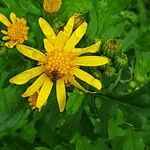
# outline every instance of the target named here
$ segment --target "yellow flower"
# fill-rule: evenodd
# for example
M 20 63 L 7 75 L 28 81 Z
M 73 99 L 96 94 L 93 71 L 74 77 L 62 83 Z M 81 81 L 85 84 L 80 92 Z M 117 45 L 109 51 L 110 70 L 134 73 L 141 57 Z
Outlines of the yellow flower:
M 62 0 L 44 0 L 43 4 L 44 10 L 50 13 L 54 13 L 58 11 L 60 9 L 62 2 Z
M 54 82 L 56 82 L 56 92 L 58 104 L 60 112 L 63 112 L 65 107 L 66 101 L 66 90 L 65 86 L 69 83 L 82 90 L 88 92 L 76 81 L 76 77 L 77 78 L 85 82 L 99 90 L 101 89 L 102 85 L 100 81 L 81 69 L 80 70 L 80 66 L 100 66 L 108 63 L 108 58 L 100 56 L 79 56 L 82 54 L 89 53 L 87 52 L 94 53 L 99 49 L 101 42 L 99 41 L 92 45 L 88 47 L 84 48 L 75 48 L 76 44 L 81 40 L 85 33 L 87 28 L 87 23 L 83 22 L 73 33 L 74 16 L 72 16 L 64 28 L 64 31 L 61 31 L 56 35 L 51 26 L 42 18 L 39 19 L 39 24 L 42 30 L 46 37 L 44 40 L 44 46 L 47 53 L 44 54 L 36 49 L 23 45 L 17 45 L 18 51 L 24 55 L 34 60 L 38 61 L 38 66 L 23 72 L 10 79 L 10 82 L 19 85 L 24 84 L 34 77 L 39 76 L 35 82 L 28 88 L 22 96 L 24 97 L 28 97 L 32 95 L 39 90 L 39 94 L 37 98 L 36 107 L 40 110 L 41 108 L 46 102 L 51 91 Z
M 0 12 L 0 22 L 1 22 L 7 27 L 7 31 L 3 30 L 0 31 L 5 35 L 2 39 L 7 41 L 9 41 L 5 43 L 5 46 L 9 47 L 7 48 L 12 48 L 16 45 L 18 44 L 22 44 L 25 40 L 27 40 L 28 29 L 30 29 L 26 26 L 26 22 L 24 18 L 17 18 L 15 14 L 13 13 L 10 14 L 10 18 L 11 22 L 2 14 Z

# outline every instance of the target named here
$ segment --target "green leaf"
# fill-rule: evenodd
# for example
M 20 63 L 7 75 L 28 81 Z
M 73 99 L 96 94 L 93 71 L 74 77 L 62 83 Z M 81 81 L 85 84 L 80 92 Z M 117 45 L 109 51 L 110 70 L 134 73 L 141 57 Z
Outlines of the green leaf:
M 107 38 L 119 37 L 122 33 L 124 25 L 123 26 L 119 26 L 120 23 L 124 24 L 125 22 L 124 18 L 120 15 L 121 11 L 125 9 L 130 3 L 129 0 L 122 0 L 120 1 L 116 0 L 110 1 L 112 0 L 101 0 L 103 1 L 94 0 L 93 3 L 93 8 L 96 12 L 97 16 L 97 32 L 96 36 L 105 40 L 109 39 Z
M 26 112 L 26 107 L 23 106 L 25 106 L 24 104 L 24 100 L 23 102 L 19 94 L 20 92 L 17 90 L 18 89 L 12 86 L 9 86 L 9 87 L 0 91 L 0 111 L 1 109 L 0 114 L 0 131 L 3 131 L 8 129 L 16 125 L 19 121 L 24 115 Z M 15 92 L 18 91 L 18 93 Z
M 112 139 L 118 136 L 124 136 L 125 134 L 124 130 L 119 127 L 119 125 L 123 124 L 123 115 L 121 110 L 119 108 L 117 111 L 117 118 L 115 120 L 111 119 L 110 119 L 108 123 L 108 127 L 109 139 Z
M 28 143 L 33 143 L 35 139 L 37 132 L 37 130 L 35 128 L 35 122 L 31 120 L 27 123 L 25 121 L 25 124 L 21 127 L 20 131 L 21 129 L 20 134 L 20 138 L 21 136 L 23 140 L 24 138 L 24 140 L 30 142 Z
M 137 52 L 136 54 L 137 58 L 136 56 L 137 59 L 134 72 L 135 74 L 135 78 L 138 79 L 136 80 L 140 82 L 147 83 L 149 80 L 150 82 L 150 70 L 149 63 L 150 65 L 150 60 L 149 58 L 150 54 L 149 50 L 148 52 L 144 52 L 140 51 L 142 52 Z M 141 77 L 141 82 L 140 80 Z
M 89 14 L 90 20 L 89 19 L 88 29 L 86 33 L 89 39 L 93 40 L 93 39 L 95 36 L 98 29 L 98 24 L 97 15 L 94 7 L 93 10 L 92 8 Z
M 91 0 L 85 0 L 87 1 L 83 0 L 63 0 L 62 6 L 60 11 L 57 13 L 56 20 L 63 21 L 63 22 L 67 20 L 65 19 L 68 18 L 75 13 L 79 13 L 84 14 L 89 11 L 92 7 L 92 3 Z
M 79 135 L 80 134 L 76 134 L 71 141 L 71 143 L 75 144 L 76 146 L 76 150 L 100 150 L 98 149 L 103 150 L 111 150 L 100 140 L 98 140 L 94 142 L 90 141 L 87 137 Z
M 8 1 L 2 0 L 2 2 L 1 2 L 6 9 L 10 11 L 8 12 L 13 12 L 21 16 L 25 16 L 26 14 L 31 13 L 37 15 L 41 15 L 41 10 L 43 9 L 39 9 L 33 4 L 36 3 L 32 1 L 34 0 L 23 1 L 25 0 L 18 0 L 20 1 L 15 0 L 11 1 L 13 0 L 6 0 Z
M 50 150 L 50 149 L 42 146 L 40 147 L 36 147 L 35 150 Z
M 139 36 L 139 29 L 138 28 L 135 28 L 131 29 L 131 30 L 125 37 L 122 41 L 121 46 L 122 44 L 122 51 L 124 52 L 128 50 L 129 46 L 131 46 L 131 43 L 132 45 Z
M 126 149 L 135 150 L 144 150 L 145 145 L 143 141 L 143 138 L 139 136 L 139 135 L 134 132 L 130 132 L 130 130 L 126 138 L 126 139 L 123 144 L 123 150 L 128 150 Z
M 69 96 L 68 100 L 67 101 L 66 109 L 68 114 L 71 115 L 72 115 L 78 112 L 81 106 L 83 99 L 84 101 L 85 95 L 83 93 L 79 92 L 74 92 L 76 93 L 71 93 Z

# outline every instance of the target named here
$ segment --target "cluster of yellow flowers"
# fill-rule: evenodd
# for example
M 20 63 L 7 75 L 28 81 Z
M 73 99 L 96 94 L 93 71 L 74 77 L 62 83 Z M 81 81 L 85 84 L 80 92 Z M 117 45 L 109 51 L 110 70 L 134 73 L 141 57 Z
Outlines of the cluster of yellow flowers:
M 45 36 L 44 43 L 45 53 L 43 53 L 39 50 L 25 45 L 23 45 L 24 41 L 28 39 L 28 33 L 29 29 L 26 22 L 24 18 L 17 18 L 15 14 L 13 13 L 10 14 L 10 21 L 2 14 L 0 12 L 0 22 L 6 26 L 6 30 L 0 30 L 5 35 L 2 39 L 8 41 L 4 44 L 9 48 L 13 48 L 15 45 L 17 50 L 25 56 L 30 58 L 38 62 L 37 66 L 23 72 L 10 79 L 10 82 L 14 84 L 21 85 L 27 83 L 31 78 L 38 77 L 33 84 L 27 88 L 27 90 L 21 95 L 24 97 L 28 97 L 29 103 L 33 108 L 38 108 L 39 111 L 45 105 L 50 94 L 54 83 L 56 86 L 56 92 L 58 104 L 60 112 L 63 112 L 65 107 L 66 101 L 66 90 L 65 85 L 67 84 L 73 85 L 83 91 L 89 92 L 77 82 L 76 78 L 77 78 L 85 82 L 99 90 L 103 87 L 100 81 L 81 69 L 80 70 L 80 66 L 99 66 L 104 65 L 108 62 L 108 58 L 101 56 L 86 56 L 81 54 L 89 53 L 93 53 L 97 52 L 100 46 L 101 42 L 102 41 L 98 41 L 94 44 L 90 46 L 83 48 L 77 48 L 75 47 L 84 35 L 86 31 L 87 27 L 87 23 L 85 21 L 74 30 L 75 16 L 76 15 L 72 15 L 69 19 L 63 31 L 59 31 L 57 35 L 47 21 L 43 18 L 39 18 L 39 25 Z

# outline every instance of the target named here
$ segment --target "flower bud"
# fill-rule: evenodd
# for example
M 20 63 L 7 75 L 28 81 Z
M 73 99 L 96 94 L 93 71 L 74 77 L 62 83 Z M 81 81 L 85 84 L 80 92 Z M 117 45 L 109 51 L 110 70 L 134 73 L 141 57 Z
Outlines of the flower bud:
M 128 59 L 126 54 L 123 53 L 121 56 L 116 57 L 115 62 L 116 67 L 121 68 L 125 68 L 126 67 L 128 63 Z
M 133 89 L 135 89 L 137 86 L 137 82 L 133 81 L 130 81 L 129 83 L 129 87 Z
M 53 13 L 58 12 L 59 8 L 60 9 L 62 2 L 61 0 L 44 0 L 43 5 L 44 10 L 49 13 Z
M 73 15 L 75 16 L 74 24 L 74 29 L 78 28 L 84 21 L 84 18 L 80 15 L 82 14 L 77 13 Z
M 116 39 L 110 39 L 105 42 L 103 47 L 104 51 L 104 55 L 108 56 L 109 57 L 113 57 L 117 55 L 120 51 L 120 44 L 118 40 Z
M 104 72 L 104 73 L 106 76 L 112 78 L 110 77 L 114 76 L 116 71 L 115 68 L 111 66 L 107 66 Z
M 137 75 L 136 74 L 135 79 L 139 84 L 145 83 L 143 82 L 145 81 L 143 76 L 141 75 Z

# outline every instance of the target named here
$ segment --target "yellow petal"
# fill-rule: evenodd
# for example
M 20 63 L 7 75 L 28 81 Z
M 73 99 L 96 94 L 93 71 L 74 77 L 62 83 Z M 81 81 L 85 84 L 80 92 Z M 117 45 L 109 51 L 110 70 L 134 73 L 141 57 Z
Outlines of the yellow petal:
M 69 39 L 70 36 L 72 32 L 74 23 L 74 16 L 72 16 L 69 20 L 64 28 L 64 29 L 63 33 L 62 31 L 59 32 L 56 38 L 55 43 L 56 49 L 58 49 L 62 50 L 66 44 L 68 39 Z
M 46 76 L 47 75 L 43 74 L 29 87 L 28 88 L 22 95 L 24 97 L 28 97 L 32 95 L 37 91 L 39 90 L 42 85 L 43 85 L 46 78 Z
M 14 23 L 15 23 L 17 19 L 16 15 L 13 13 L 10 14 L 10 18 L 13 24 Z
M 100 81 L 96 79 L 92 76 L 86 72 L 82 70 L 77 68 L 73 68 L 73 74 L 78 78 L 89 84 L 99 90 L 102 88 L 102 85 Z
M 37 60 L 38 61 L 42 59 L 45 55 L 41 52 L 38 50 L 24 45 L 18 44 L 16 47 L 18 51 L 22 53 L 24 55 L 34 60 Z
M 18 44 L 18 42 L 10 41 L 8 42 L 7 43 L 6 41 L 5 46 L 9 48 L 13 48 L 14 46 Z
M 9 40 L 10 37 L 9 36 L 5 36 L 1 39 L 3 40 L 7 40 L 5 41 Z
M 67 23 L 65 27 L 64 28 L 64 32 L 67 36 L 69 38 L 73 30 L 74 22 L 74 20 L 75 16 L 73 14 L 72 18 L 71 16 Z
M 16 18 L 19 19 L 22 23 L 26 24 L 28 22 L 23 18 Z M 30 28 L 28 27 L 27 27 L 28 29 Z
M 65 84 L 63 79 L 58 79 L 56 82 L 56 87 L 57 99 L 60 112 L 63 112 L 66 104 L 66 93 Z
M 97 66 L 106 65 L 104 64 L 108 63 L 108 61 L 109 61 L 107 57 L 99 56 L 81 56 L 83 57 L 78 57 L 76 58 L 74 63 L 77 65 L 82 66 Z
M 87 23 L 85 22 L 83 22 L 73 33 L 67 42 L 64 48 L 64 49 L 68 51 L 74 48 L 75 46 L 81 39 L 85 33 L 87 28 Z
M 67 78 L 69 82 L 75 86 L 77 88 L 83 91 L 84 92 L 90 92 L 91 94 L 91 92 L 87 90 L 83 87 L 76 81 L 74 77 L 69 77 Z M 94 93 L 95 93 L 95 92 L 94 91 Z
M 42 18 L 39 18 L 39 24 L 41 28 L 41 29 L 46 37 L 52 42 L 53 42 L 56 37 L 56 35 L 54 31 L 47 21 Z
M 36 106 L 40 111 L 41 108 L 46 102 L 50 94 L 53 84 L 51 80 L 47 77 L 45 80 L 45 81 L 39 93 L 39 94 L 37 101 Z
M 6 35 L 8 35 L 8 32 L 4 30 L 1 30 L 2 33 Z
M 43 68 L 41 67 L 34 67 L 36 68 L 32 68 L 21 73 L 10 79 L 10 82 L 16 84 L 20 85 L 25 83 L 29 81 L 31 79 L 39 75 L 43 72 Z
M 76 48 L 72 50 L 73 52 L 79 55 L 90 52 L 90 53 L 94 53 L 97 52 L 101 44 L 101 41 L 99 41 L 94 44 L 85 48 Z
M 10 21 L 2 14 L 0 12 L 0 23 L 1 21 L 4 25 L 8 26 L 11 25 Z
M 55 40 L 55 49 L 56 49 L 59 50 L 57 49 L 62 50 L 63 49 L 67 41 L 67 36 L 64 32 L 60 31 L 57 36 Z
M 54 51 L 54 46 L 48 39 L 44 39 L 44 45 L 45 49 L 47 52 Z

